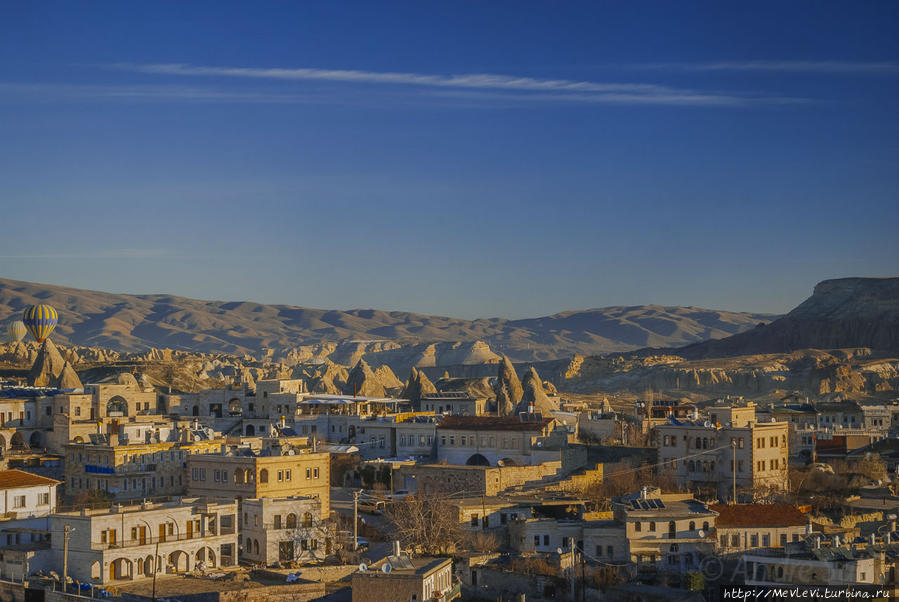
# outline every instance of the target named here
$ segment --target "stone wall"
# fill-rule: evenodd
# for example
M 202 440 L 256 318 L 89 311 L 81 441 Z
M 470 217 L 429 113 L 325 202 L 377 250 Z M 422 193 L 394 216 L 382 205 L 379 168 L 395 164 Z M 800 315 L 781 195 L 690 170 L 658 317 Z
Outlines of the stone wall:
M 296 584 L 245 588 L 226 591 L 217 591 L 192 594 L 182 594 L 177 597 L 182 602 L 307 602 L 324 596 L 326 592 L 325 583 L 298 583 Z M 124 602 L 152 602 L 150 597 L 131 594 L 123 594 L 120 599 Z

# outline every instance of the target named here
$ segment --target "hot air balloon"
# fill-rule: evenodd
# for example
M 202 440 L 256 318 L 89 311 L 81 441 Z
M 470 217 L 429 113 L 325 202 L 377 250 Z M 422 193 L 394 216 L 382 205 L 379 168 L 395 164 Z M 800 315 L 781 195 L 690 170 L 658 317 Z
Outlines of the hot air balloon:
M 27 330 L 23 322 L 19 320 L 17 320 L 10 323 L 7 328 L 7 332 L 9 335 L 12 341 L 17 342 L 21 341 L 27 333 Z
M 28 307 L 24 312 L 23 317 L 23 323 L 27 329 L 38 342 L 42 342 L 47 339 L 58 323 L 58 313 L 51 305 L 41 304 Z

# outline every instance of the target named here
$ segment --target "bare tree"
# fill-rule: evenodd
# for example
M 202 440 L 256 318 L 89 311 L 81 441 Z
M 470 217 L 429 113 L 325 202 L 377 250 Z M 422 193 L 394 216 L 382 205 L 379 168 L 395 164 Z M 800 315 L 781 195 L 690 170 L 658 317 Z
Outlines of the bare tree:
M 283 563 L 301 564 L 322 559 L 336 552 L 340 545 L 335 538 L 335 525 L 329 520 L 321 520 L 306 514 L 298 519 L 296 524 L 288 523 L 284 539 L 279 542 L 279 561 Z
M 460 520 L 458 508 L 446 500 L 438 496 L 409 496 L 405 500 L 387 505 L 386 515 L 393 525 L 400 540 L 406 546 L 418 550 L 425 554 L 446 554 L 456 552 L 466 540 L 465 532 Z

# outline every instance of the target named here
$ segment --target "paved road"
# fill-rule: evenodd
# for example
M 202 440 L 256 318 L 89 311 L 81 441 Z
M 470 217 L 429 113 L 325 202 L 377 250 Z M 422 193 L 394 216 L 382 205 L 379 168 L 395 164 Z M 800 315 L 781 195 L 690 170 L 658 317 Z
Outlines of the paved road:
M 353 515 L 353 488 L 331 487 L 331 509 L 352 520 Z M 359 511 L 360 524 L 363 522 L 382 532 L 389 541 L 392 530 L 392 526 L 385 516 L 366 513 Z M 371 561 L 376 561 L 389 555 L 391 548 L 390 541 L 378 542 L 372 541 L 367 556 Z

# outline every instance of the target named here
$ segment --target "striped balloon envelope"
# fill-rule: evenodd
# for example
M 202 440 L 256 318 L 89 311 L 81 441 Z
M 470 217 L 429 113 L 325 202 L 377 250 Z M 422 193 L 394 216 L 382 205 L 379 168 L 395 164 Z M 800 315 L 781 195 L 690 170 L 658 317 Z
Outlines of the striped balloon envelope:
M 23 314 L 23 323 L 27 329 L 38 342 L 42 342 L 46 340 L 55 328 L 58 322 L 58 313 L 51 305 L 41 304 L 28 307 Z
M 23 322 L 19 320 L 17 320 L 10 323 L 7 328 L 7 332 L 11 340 L 17 342 L 21 341 L 27 333 L 27 330 Z

